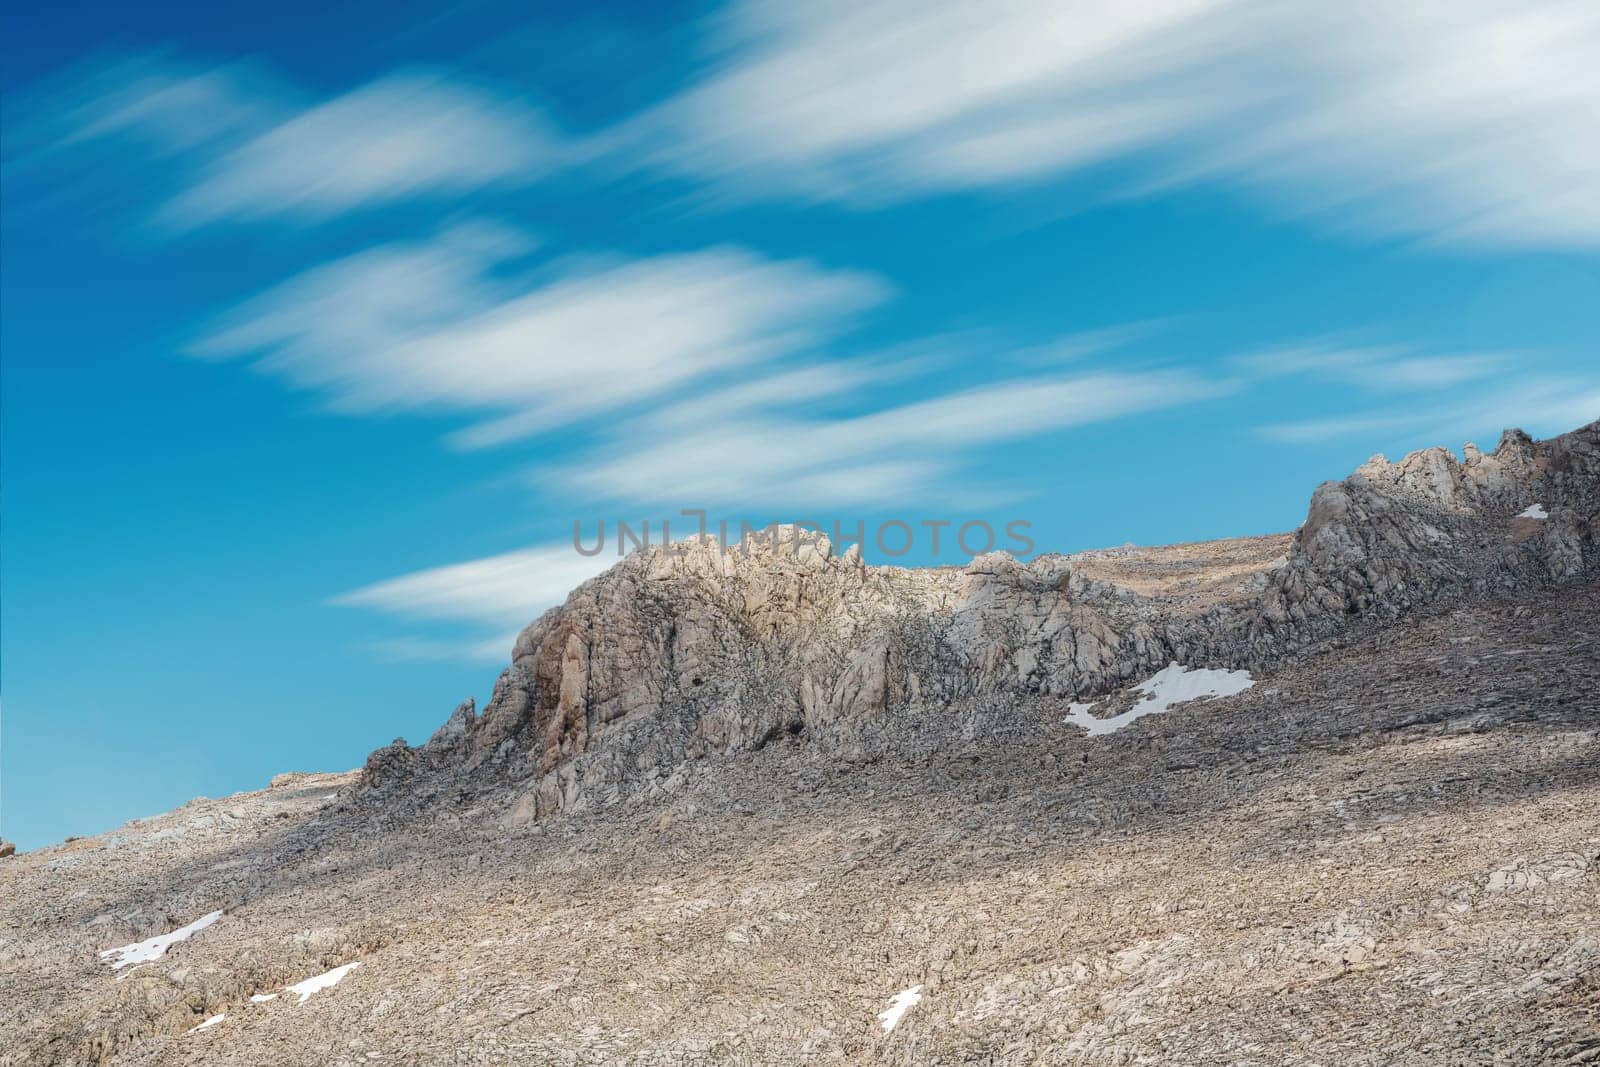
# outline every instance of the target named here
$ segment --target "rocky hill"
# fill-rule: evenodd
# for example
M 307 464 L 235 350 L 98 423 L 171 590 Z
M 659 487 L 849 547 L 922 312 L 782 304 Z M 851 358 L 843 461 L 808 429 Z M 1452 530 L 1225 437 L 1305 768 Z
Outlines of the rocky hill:
M 484 714 L 464 704 L 425 745 L 380 748 L 359 773 L 283 776 L 262 792 L 196 802 L 105 835 L 0 859 L 0 1064 L 950 1063 L 1590 1063 L 1600 1052 L 1600 493 L 1600 424 L 1539 443 L 1511 430 L 1492 454 L 1424 451 L 1320 487 L 1295 534 L 921 570 L 875 567 L 795 530 L 726 554 L 707 542 L 631 556 L 525 630 Z
M 918 725 L 930 718 L 961 719 L 971 731 L 1015 717 L 1044 717 L 1151 675 L 1171 663 L 1261 670 L 1316 641 L 1429 605 L 1571 581 L 1600 570 L 1600 422 L 1542 443 L 1508 430 L 1490 455 L 1468 445 L 1464 463 L 1443 447 L 1412 453 L 1396 465 L 1376 455 L 1348 478 L 1316 489 L 1304 525 L 1293 535 L 1038 557 L 1024 564 L 1004 555 L 979 556 L 964 568 L 913 569 L 864 565 L 857 547 L 837 555 L 825 535 L 781 526 L 728 548 L 709 538 L 641 551 L 585 585 L 523 632 L 481 718 L 464 704 L 420 753 L 399 742 L 372 755 L 365 781 L 385 787 L 414 774 L 464 769 L 500 779 L 535 779 L 532 803 L 537 816 L 641 792 L 655 796 L 686 761 L 708 754 L 754 750 L 783 735 L 802 735 L 832 748 L 856 744 L 883 724 Z

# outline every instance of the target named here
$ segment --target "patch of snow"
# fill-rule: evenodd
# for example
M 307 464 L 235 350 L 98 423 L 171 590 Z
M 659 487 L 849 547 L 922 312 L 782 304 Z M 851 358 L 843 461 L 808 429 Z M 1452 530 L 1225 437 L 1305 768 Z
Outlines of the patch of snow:
M 252 994 L 249 999 L 251 1003 L 264 1003 L 277 999 L 278 993 L 259 994 Z
M 1173 705 L 1195 699 L 1236 695 L 1252 686 L 1254 681 L 1248 671 L 1204 668 L 1188 669 L 1174 662 L 1132 689 L 1143 694 L 1143 698 L 1125 713 L 1111 718 L 1096 718 L 1089 714 L 1095 704 L 1071 703 L 1063 722 L 1082 727 L 1091 737 L 1112 733 L 1146 715 L 1166 712 Z
M 209 1017 L 199 1024 L 187 1031 L 186 1034 L 192 1034 L 218 1024 L 222 1022 L 226 1017 L 226 1012 Z
M 1525 518 L 1539 520 L 1544 520 L 1548 518 L 1548 514 L 1541 503 L 1534 503 L 1518 514 L 1517 518 Z
M 160 959 L 171 945 L 184 941 L 213 924 L 224 914 L 219 910 L 210 913 L 179 929 L 139 942 L 99 952 L 100 958 L 109 962 L 114 971 L 130 965 L 140 965 Z
M 360 966 L 359 961 L 345 964 L 332 970 L 287 987 L 283 992 L 296 994 L 299 998 L 298 1003 L 303 1004 L 315 993 L 338 984 L 349 972 Z
M 921 984 L 895 994 L 888 1009 L 877 1015 L 885 1031 L 892 1031 L 906 1013 L 922 999 Z

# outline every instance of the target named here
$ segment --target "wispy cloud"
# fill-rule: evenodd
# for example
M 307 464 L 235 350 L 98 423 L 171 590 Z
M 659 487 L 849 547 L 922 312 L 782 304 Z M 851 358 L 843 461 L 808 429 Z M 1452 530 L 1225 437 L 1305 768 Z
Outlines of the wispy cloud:
M 775 192 L 870 202 L 1047 177 L 1115 158 L 1138 157 L 1153 185 L 1216 176 L 1263 184 L 1301 207 L 1335 209 L 1345 223 L 1386 231 L 1507 245 L 1586 247 L 1600 241 L 1600 200 L 1591 195 L 1600 172 L 1600 7 L 1568 0 L 1470 0 L 1460 4 L 1321 3 L 1268 0 L 1182 0 L 1116 5 L 1050 0 L 974 5 L 958 0 L 831 0 L 799 6 L 768 0 L 744 0 L 721 20 L 722 59 L 697 86 L 613 133 L 613 148 L 658 167 L 716 180 L 744 195 Z
M 1497 433 L 1506 426 L 1522 424 L 1536 431 L 1560 432 L 1600 415 L 1600 379 L 1551 370 L 1532 353 L 1494 352 L 1434 352 L 1413 344 L 1358 343 L 1336 336 L 1283 345 L 1234 357 L 1228 364 L 1251 387 L 1266 387 L 1280 380 L 1302 379 L 1328 388 L 1313 392 L 1295 391 L 1295 402 L 1323 408 L 1342 399 L 1350 406 L 1346 412 L 1285 420 L 1258 427 L 1259 436 L 1286 443 L 1311 444 L 1348 437 L 1397 436 L 1407 441 L 1446 440 L 1464 433 Z
M 1168 39 L 1188 30 L 1212 40 L 1200 17 L 1225 5 L 1216 0 L 1192 0 L 1120 6 L 1026 3 L 982 7 L 956 2 L 913 3 L 903 0 L 797 6 L 749 0 L 734 6 L 720 21 L 724 60 L 701 83 L 615 134 L 619 143 L 642 151 L 651 163 L 692 174 L 758 182 L 794 193 L 872 199 L 904 196 L 931 187 L 962 187 L 1046 173 L 1097 160 L 1177 132 L 1194 119 L 1195 107 L 1167 93 L 1141 94 L 1138 87 L 1185 63 L 1187 53 Z
M 1502 381 L 1494 388 L 1440 403 L 1357 411 L 1342 415 L 1276 423 L 1262 427 L 1260 433 L 1268 439 L 1294 444 L 1313 444 L 1331 440 L 1388 435 L 1406 442 L 1436 443 L 1473 438 L 1493 440 L 1505 427 L 1519 426 L 1539 435 L 1566 431 L 1600 417 L 1600 380 L 1564 375 L 1532 375 L 1520 381 Z
M 1044 180 L 1117 160 L 1122 194 L 1211 179 L 1246 184 L 1288 213 L 1314 212 L 1337 227 L 1493 246 L 1590 248 L 1600 241 L 1600 63 L 1600 7 L 1580 0 L 1465 0 L 1455 4 L 1254 0 L 1171 0 L 1111 5 L 1083 0 L 1020 0 L 978 6 L 963 0 L 824 0 L 799 6 L 772 0 L 739 0 L 707 22 L 711 61 L 687 89 L 604 131 L 566 136 L 528 100 L 483 86 L 457 72 L 397 71 L 329 97 L 310 97 L 243 64 L 207 69 L 159 57 L 118 64 L 56 89 L 55 144 L 130 137 L 185 160 L 181 187 L 157 213 L 164 224 L 181 230 L 225 219 L 321 219 L 358 208 L 534 181 L 556 168 L 598 160 L 683 175 L 741 197 L 783 195 L 866 204 Z
M 455 197 L 492 186 L 529 183 L 567 160 L 572 148 L 540 112 L 525 102 L 442 72 L 417 70 L 392 73 L 320 101 L 244 62 L 207 69 L 156 55 L 62 76 L 35 91 L 25 107 L 32 118 L 21 126 L 29 160 L 93 144 L 136 145 L 178 165 L 169 179 L 178 189 L 155 212 L 155 223 L 169 231 L 184 231 L 221 221 L 319 221 L 347 212 L 417 197 Z M 128 161 L 123 159 L 115 172 L 128 179 Z
M 1515 362 L 1510 355 L 1494 353 L 1427 354 L 1412 346 L 1388 345 L 1354 346 L 1337 342 L 1316 342 L 1249 354 L 1234 359 L 1233 366 L 1255 378 L 1307 377 L 1318 381 L 1342 383 L 1377 392 L 1399 392 L 1436 390 L 1493 377 L 1506 371 Z
M 604 501 L 630 507 L 658 505 L 672 509 L 717 505 L 751 507 L 822 508 L 910 501 L 946 492 L 948 478 L 975 446 L 1024 439 L 1054 430 L 1158 410 L 1215 396 L 1227 387 L 1184 371 L 1113 372 L 1014 379 L 846 418 L 798 417 L 783 412 L 794 403 L 851 391 L 873 371 L 908 373 L 915 365 L 867 362 L 858 368 L 842 367 L 832 381 L 814 368 L 778 373 L 657 410 L 615 436 L 599 452 L 576 455 L 542 474 L 568 483 L 572 500 Z M 371 651 L 388 659 L 490 661 L 504 658 L 516 630 L 562 600 L 574 587 L 618 561 L 610 543 L 596 556 L 584 556 L 568 541 L 410 573 L 337 596 L 333 604 L 369 609 L 414 623 L 466 625 L 471 633 L 459 639 L 408 636 L 375 643 Z M 592 547 L 590 524 L 582 527 L 586 547 Z M 693 520 L 686 519 L 679 535 L 693 531 Z
M 785 511 L 788 517 L 826 521 L 844 509 L 916 504 L 973 505 L 970 472 L 981 464 L 980 450 L 1006 445 L 1019 454 L 1059 431 L 1137 417 L 1160 420 L 1179 407 L 1261 388 L 1280 378 L 1333 383 L 1357 399 L 1384 398 L 1390 406 L 1270 425 L 1258 431 L 1270 440 L 1305 444 L 1358 435 L 1404 442 L 1448 440 L 1454 434 L 1490 434 L 1518 422 L 1538 432 L 1566 429 L 1600 415 L 1600 384 L 1541 376 L 1503 356 L 1481 353 L 1434 355 L 1414 346 L 1313 341 L 1243 356 L 1209 373 L 1193 368 L 1134 364 L 1126 347 L 1150 330 L 1112 327 L 1025 349 L 1070 354 L 1066 362 L 993 358 L 1000 377 L 982 384 L 952 385 L 948 356 L 895 356 L 743 368 L 743 377 L 689 396 L 659 395 L 628 419 L 587 425 L 598 441 L 535 467 L 539 482 L 567 502 L 593 511 L 660 508 L 663 515 L 699 506 L 729 515 L 745 507 Z M 335 600 L 421 623 L 468 624 L 474 633 L 461 640 L 409 637 L 383 642 L 373 650 L 386 658 L 502 660 L 512 632 L 617 558 L 609 549 L 591 559 L 563 542 L 423 571 L 358 589 Z M 939 354 L 943 346 L 930 342 L 921 351 Z M 1115 358 L 1122 369 L 1098 369 Z
M 414 572 L 336 596 L 333 604 L 371 608 L 413 620 L 481 623 L 494 626 L 521 627 L 547 608 L 560 602 L 573 588 L 617 562 L 613 555 L 583 556 L 569 543 L 556 543 Z
M 253 358 L 261 369 L 326 395 L 333 407 L 352 412 L 436 411 L 482 413 L 490 418 L 456 436 L 457 443 L 471 448 L 512 440 L 628 403 L 646 400 L 715 371 L 756 367 L 826 340 L 854 314 L 887 298 L 888 285 L 863 273 L 827 269 L 808 261 L 772 261 L 738 248 L 720 248 L 641 260 L 574 262 L 547 268 L 534 279 L 505 280 L 495 269 L 529 247 L 515 230 L 475 225 L 448 230 L 428 242 L 384 247 L 313 269 L 229 312 L 192 347 L 195 355 L 212 359 Z
M 1232 386 L 1182 369 L 1018 377 L 972 388 L 951 389 L 927 399 L 845 417 L 798 417 L 756 402 L 711 425 L 685 419 L 673 407 L 639 423 L 594 454 L 554 474 L 580 494 L 601 499 L 702 505 L 734 503 L 787 506 L 904 502 L 951 495 L 950 477 L 980 446 L 1027 439 L 1063 429 L 1163 409 L 1221 395 Z M 652 447 L 662 426 L 698 426 L 673 436 L 669 448 Z
M 383 581 L 334 597 L 333 605 L 364 608 L 413 622 L 466 624 L 467 636 L 444 639 L 411 635 L 374 642 L 370 649 L 383 659 L 414 661 L 457 660 L 472 662 L 504 662 L 508 657 L 517 632 L 547 609 L 561 603 L 573 588 L 618 562 L 610 551 L 585 557 L 570 543 L 554 543 L 419 571 Z
M 363 643 L 362 648 L 379 661 L 390 663 L 433 663 L 444 662 L 495 665 L 503 666 L 510 658 L 519 629 L 487 638 L 473 637 L 446 639 L 411 636 L 373 640 Z
M 557 163 L 563 150 L 552 129 L 530 108 L 436 74 L 410 73 L 387 76 L 293 116 L 206 164 L 196 182 L 166 205 L 161 217 L 179 229 L 227 218 L 244 219 L 291 216 L 317 220 L 360 207 L 377 205 L 416 195 L 451 196 L 497 184 L 530 182 Z
M 499 268 L 531 246 L 516 230 L 479 223 L 452 228 L 425 242 L 383 247 L 313 269 L 228 312 L 191 347 L 201 359 L 251 359 L 259 369 L 322 395 L 332 409 L 360 415 L 413 411 L 480 415 L 448 440 L 475 449 L 575 424 L 600 442 L 537 469 L 542 483 L 565 488 L 568 498 L 643 503 L 831 504 L 924 498 L 978 447 L 1213 397 L 1233 386 L 1223 380 L 1174 369 L 1064 373 L 1060 365 L 1114 349 L 1148 330 L 1096 330 L 1025 349 L 986 384 L 960 386 L 949 364 L 971 341 L 913 343 L 875 355 L 844 357 L 832 343 L 856 314 L 888 298 L 889 286 L 874 277 L 800 261 L 773 261 L 730 247 L 621 263 L 566 262 L 523 276 Z M 888 386 L 923 399 L 890 403 Z M 597 418 L 627 407 L 628 419 Z
M 115 61 L 98 68 L 79 66 L 35 88 L 25 110 L 33 120 L 25 125 L 34 134 L 30 147 L 37 152 L 110 138 L 125 138 L 164 154 L 197 151 L 243 139 L 288 119 L 293 111 L 293 92 L 255 65 L 243 62 L 209 68 L 183 63 L 167 56 L 149 55 Z

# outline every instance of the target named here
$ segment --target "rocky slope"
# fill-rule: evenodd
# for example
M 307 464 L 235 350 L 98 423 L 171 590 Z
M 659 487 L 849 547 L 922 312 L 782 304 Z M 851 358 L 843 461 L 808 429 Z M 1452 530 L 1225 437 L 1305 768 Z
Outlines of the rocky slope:
M 1539 443 L 1510 432 L 1493 455 L 1423 452 L 1318 488 L 1306 525 L 1293 536 L 1102 552 L 928 572 L 869 567 L 812 539 L 724 558 L 709 546 L 631 558 L 527 629 L 484 715 L 464 705 L 426 746 L 382 748 L 357 774 L 284 776 L 267 791 L 195 803 L 118 831 L 0 860 L 0 1064 L 707 1063 L 1584 1063 L 1600 1051 L 1600 551 L 1600 426 Z M 1252 670 L 1255 686 L 1094 736 L 1062 719 L 1072 703 L 1108 693 L 1091 716 L 1129 704 L 1126 686 L 1172 661 Z M 920 997 L 890 1031 L 879 1016 L 915 988 Z
M 856 548 L 837 556 L 825 536 L 786 526 L 727 549 L 708 539 L 640 552 L 589 583 L 524 631 L 481 719 L 465 704 L 421 753 L 398 742 L 369 761 L 367 783 L 385 787 L 414 774 L 459 769 L 517 781 L 532 778 L 535 815 L 661 790 L 686 761 L 712 753 L 753 750 L 787 733 L 839 748 L 885 720 L 964 716 L 978 730 L 1011 714 L 1046 715 L 1069 702 L 1124 686 L 1173 662 L 1262 669 L 1314 641 L 1430 604 L 1566 581 L 1600 570 L 1600 422 L 1544 442 L 1507 430 L 1492 455 L 1467 445 L 1465 463 L 1441 447 L 1413 453 L 1395 465 L 1375 456 L 1348 478 L 1316 489 L 1305 524 L 1293 535 L 1016 560 L 1002 555 L 980 556 L 965 568 L 919 569 L 865 566 Z

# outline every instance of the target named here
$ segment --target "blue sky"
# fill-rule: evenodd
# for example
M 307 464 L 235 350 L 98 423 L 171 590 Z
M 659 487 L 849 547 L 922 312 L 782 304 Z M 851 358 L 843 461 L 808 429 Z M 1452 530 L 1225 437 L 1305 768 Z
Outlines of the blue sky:
M 3 834 L 27 848 L 264 782 L 279 770 L 348 768 L 397 734 L 419 742 L 467 694 L 485 698 L 516 631 L 594 566 L 569 549 L 573 520 L 667 517 L 686 507 L 745 520 L 1026 519 L 1041 551 L 1292 530 L 1314 486 L 1377 452 L 1493 439 L 1508 424 L 1549 435 L 1600 415 L 1600 64 L 1600 13 L 1590 4 L 1344 5 L 1185 0 L 1143 5 L 886 3 L 573 5 L 333 3 L 311 5 L 11 5 L 4 17 L 3 301 Z

